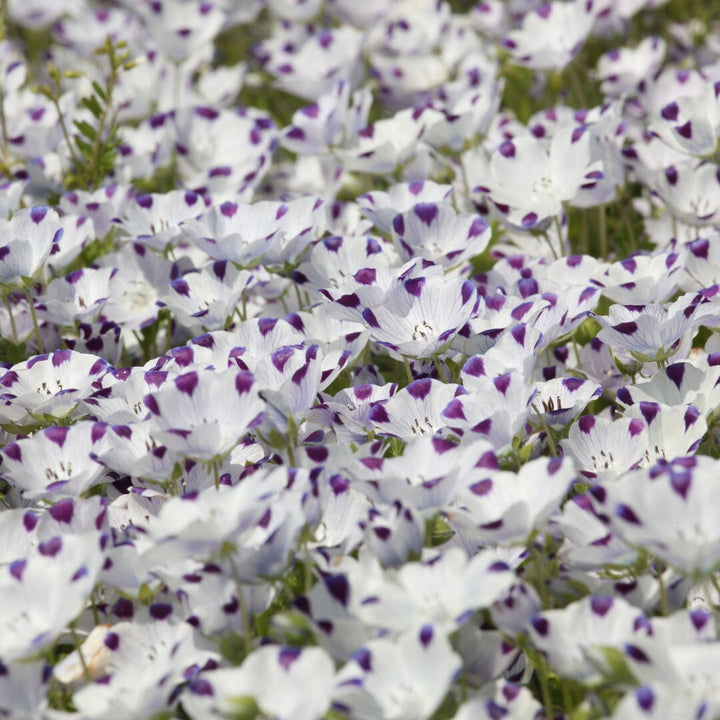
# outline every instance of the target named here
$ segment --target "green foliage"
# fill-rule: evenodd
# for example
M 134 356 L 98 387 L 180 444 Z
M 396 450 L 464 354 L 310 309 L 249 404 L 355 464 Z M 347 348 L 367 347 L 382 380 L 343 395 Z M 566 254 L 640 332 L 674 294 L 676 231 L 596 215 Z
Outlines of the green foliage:
M 62 179 L 67 190 L 77 189 L 94 190 L 113 172 L 120 143 L 118 132 L 117 111 L 113 97 L 121 71 L 131 69 L 135 64 L 130 58 L 130 53 L 124 41 L 115 42 L 108 36 L 104 44 L 95 51 L 96 56 L 108 58 L 109 71 L 103 86 L 96 81 L 92 81 L 92 94 L 79 100 L 81 107 L 88 111 L 92 117 L 92 121 L 80 119 L 73 120 L 74 130 L 69 129 L 60 105 L 62 74 L 53 64 L 47 68 L 51 83 L 40 86 L 39 91 L 55 105 L 60 119 L 60 124 L 68 146 L 73 166 Z M 65 73 L 66 78 L 78 77 L 76 73 Z

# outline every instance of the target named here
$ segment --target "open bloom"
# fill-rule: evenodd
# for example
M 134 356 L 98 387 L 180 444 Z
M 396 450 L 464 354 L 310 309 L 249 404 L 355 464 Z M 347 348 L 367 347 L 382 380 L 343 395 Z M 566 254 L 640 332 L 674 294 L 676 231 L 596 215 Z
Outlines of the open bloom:
M 502 142 L 490 160 L 490 178 L 475 190 L 487 195 L 510 224 L 525 228 L 533 228 L 544 224 L 561 213 L 565 202 L 571 203 L 581 189 L 591 187 L 602 178 L 602 162 L 591 162 L 590 136 L 584 128 L 570 125 L 560 129 L 549 143 L 530 135 L 513 138 Z

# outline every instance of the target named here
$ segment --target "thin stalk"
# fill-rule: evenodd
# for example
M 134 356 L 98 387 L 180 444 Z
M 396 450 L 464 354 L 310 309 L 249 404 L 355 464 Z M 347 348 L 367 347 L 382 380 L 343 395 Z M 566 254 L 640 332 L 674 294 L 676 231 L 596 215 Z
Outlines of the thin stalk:
M 599 235 L 600 250 L 599 254 L 601 259 L 607 259 L 608 253 L 607 223 L 606 214 L 606 208 L 603 204 L 597 207 Z
M 250 626 L 250 615 L 246 600 L 244 596 L 242 582 L 240 581 L 236 566 L 231 555 L 228 555 L 228 559 L 235 582 L 243 627 L 243 636 L 245 645 L 245 649 L 248 654 L 251 652 L 253 643 L 252 630 Z
M 311 588 L 312 580 L 312 562 L 308 545 L 307 540 L 303 543 L 304 551 L 304 583 L 305 593 L 309 593 Z
M 558 454 L 556 444 L 552 435 L 551 431 L 544 418 L 542 414 L 535 403 L 533 403 L 532 406 L 538 416 L 540 423 L 542 427 L 545 432 L 548 443 L 548 446 L 552 457 L 557 457 Z
M 34 307 L 34 303 L 29 290 L 26 290 L 26 296 L 28 301 L 35 334 L 38 346 L 38 350 L 39 354 L 44 354 L 44 347 L 41 336 L 36 312 Z
M 657 578 L 659 586 L 660 594 L 660 604 L 661 612 L 663 617 L 667 617 L 670 615 L 670 611 L 667 593 L 667 589 L 663 577 L 663 572 L 659 572 Z
M 10 322 L 12 337 L 15 344 L 17 344 L 18 340 L 16 324 L 9 297 L 9 294 L 4 294 L 4 302 L 8 312 Z
M 433 354 L 432 359 L 435 367 L 442 382 L 447 384 L 448 381 L 446 376 L 442 369 L 442 367 L 437 356 Z
M 83 671 L 84 678 L 89 683 L 92 679 L 90 672 L 82 651 L 81 643 L 76 632 L 74 623 L 70 625 L 70 630 L 74 646 L 77 651 Z
M 548 678 L 548 668 L 544 657 L 541 652 L 537 652 L 537 662 L 536 671 L 538 675 L 545 714 L 547 720 L 553 720 L 554 716 Z
M 413 383 L 414 379 L 407 356 L 403 356 L 403 361 L 408 382 L 408 384 Z
M 550 599 L 545 581 L 545 576 L 540 559 L 540 552 L 531 544 L 530 552 L 531 554 L 533 566 L 538 583 L 538 589 L 541 599 L 543 609 L 549 609 L 551 605 Z

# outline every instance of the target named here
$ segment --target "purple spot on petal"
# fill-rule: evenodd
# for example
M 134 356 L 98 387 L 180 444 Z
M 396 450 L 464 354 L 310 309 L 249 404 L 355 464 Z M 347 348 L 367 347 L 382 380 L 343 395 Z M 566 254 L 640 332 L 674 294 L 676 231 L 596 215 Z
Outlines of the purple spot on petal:
M 424 625 L 421 629 L 419 634 L 419 638 L 422 645 L 426 647 L 432 642 L 434 631 L 432 625 Z
M 74 510 L 74 505 L 73 500 L 68 498 L 61 501 L 49 509 L 49 514 L 55 521 L 63 523 L 69 523 L 72 521 Z
M 47 439 L 62 448 L 65 442 L 69 430 L 69 426 L 61 426 L 59 427 L 52 427 L 44 430 L 44 434 Z
M 613 604 L 613 599 L 610 597 L 593 597 L 590 602 L 591 610 L 593 613 L 602 617 L 610 610 Z
M 151 617 L 157 620 L 163 620 L 172 614 L 173 610 L 172 605 L 168 603 L 157 602 L 150 605 L 149 608 L 149 612 Z
M 628 505 L 622 504 L 617 504 L 615 511 L 618 517 L 629 523 L 639 525 L 643 524 L 641 522 L 635 513 Z
M 411 397 L 420 400 L 424 399 L 430 393 L 432 386 L 432 381 L 428 377 L 411 382 L 406 388 Z
M 198 374 L 195 370 L 176 377 L 174 381 L 178 391 L 192 397 L 194 391 L 198 384 L 199 380 Z
M 345 575 L 331 575 L 326 577 L 324 581 L 327 589 L 331 596 L 347 608 L 350 592 L 350 585 Z
M 297 647 L 283 647 L 278 654 L 278 661 L 281 667 L 287 672 L 289 671 L 292 665 L 300 656 L 302 652 L 301 648 Z
M 418 218 L 429 227 L 438 215 L 438 206 L 434 203 L 421 203 L 414 206 L 413 211 Z

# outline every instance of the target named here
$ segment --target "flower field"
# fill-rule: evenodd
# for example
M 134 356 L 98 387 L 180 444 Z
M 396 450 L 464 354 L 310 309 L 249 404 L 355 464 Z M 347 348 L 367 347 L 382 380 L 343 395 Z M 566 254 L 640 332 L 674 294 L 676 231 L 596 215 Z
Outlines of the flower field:
M 184 0 L 0 0 L 0 717 L 21 720 L 386 720 L 658 720 L 720 717 L 720 6 L 697 0 Z

